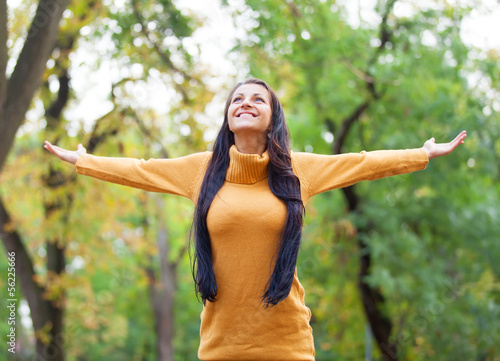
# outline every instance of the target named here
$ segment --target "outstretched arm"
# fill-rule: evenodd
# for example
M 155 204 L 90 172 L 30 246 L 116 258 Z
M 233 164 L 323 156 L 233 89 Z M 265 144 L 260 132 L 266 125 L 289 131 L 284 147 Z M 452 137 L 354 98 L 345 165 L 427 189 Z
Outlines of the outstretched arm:
M 121 157 L 103 157 L 87 154 L 85 149 L 81 144 L 76 151 L 70 151 L 54 145 L 46 141 L 43 147 L 62 160 L 76 165 L 76 173 L 93 177 L 97 179 L 154 192 L 161 192 L 179 195 L 189 198 L 194 202 L 197 194 L 195 188 L 204 174 L 204 170 L 211 155 L 211 152 L 196 153 L 183 157 L 168 159 L 151 159 L 147 160 Z
M 76 151 L 70 151 L 51 144 L 50 142 L 46 141 L 45 142 L 44 148 L 64 161 L 68 162 L 72 164 L 76 164 L 77 160 L 81 155 L 86 154 L 86 150 L 80 143 Z
M 348 153 L 337 155 L 324 155 L 305 153 L 292 153 L 292 165 L 302 184 L 306 194 L 303 194 L 303 201 L 315 195 L 332 189 L 346 187 L 364 180 L 373 180 L 395 175 L 408 173 L 424 169 L 430 159 L 448 154 L 464 142 L 467 133 L 463 130 L 455 139 L 448 143 L 436 144 L 434 138 L 426 141 L 423 147 L 415 149 L 397 150 L 386 150 L 356 153 Z
M 427 153 L 429 159 L 430 159 L 446 155 L 450 153 L 461 144 L 463 144 L 467 135 L 465 130 L 460 133 L 453 140 L 448 143 L 435 143 L 434 137 L 428 140 L 424 143 L 423 148 Z

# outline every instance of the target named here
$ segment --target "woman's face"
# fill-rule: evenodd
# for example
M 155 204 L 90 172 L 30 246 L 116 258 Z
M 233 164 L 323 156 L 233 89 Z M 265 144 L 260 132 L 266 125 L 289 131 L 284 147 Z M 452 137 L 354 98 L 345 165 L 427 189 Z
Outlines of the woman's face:
M 228 109 L 228 116 L 229 128 L 237 137 L 246 136 L 254 136 L 266 140 L 268 131 L 270 129 L 272 112 L 270 98 L 270 96 L 266 88 L 257 84 L 244 84 L 237 88 L 232 96 L 230 105 Z

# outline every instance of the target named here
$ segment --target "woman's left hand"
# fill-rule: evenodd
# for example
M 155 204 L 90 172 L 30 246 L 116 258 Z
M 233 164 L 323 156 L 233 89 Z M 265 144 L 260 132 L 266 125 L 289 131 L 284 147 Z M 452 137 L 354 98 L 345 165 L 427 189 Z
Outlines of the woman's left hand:
M 428 140 L 424 143 L 423 148 L 427 153 L 429 160 L 437 157 L 446 155 L 450 153 L 461 144 L 463 144 L 465 139 L 467 135 L 465 130 L 458 134 L 450 143 L 435 143 L 434 137 Z

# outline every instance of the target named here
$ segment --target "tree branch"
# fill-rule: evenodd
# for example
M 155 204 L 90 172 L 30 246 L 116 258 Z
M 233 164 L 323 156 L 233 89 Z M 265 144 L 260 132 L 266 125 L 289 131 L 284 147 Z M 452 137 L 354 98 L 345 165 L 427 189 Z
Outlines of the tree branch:
M 287 0 L 286 4 L 287 3 L 293 15 L 292 19 L 293 19 L 295 22 L 296 18 L 300 18 L 302 17 L 302 13 L 300 11 L 294 3 L 290 1 L 289 3 Z
M 176 67 L 171 60 L 169 55 L 160 49 L 160 46 L 155 42 L 151 40 L 148 30 L 143 17 L 139 10 L 139 4 L 137 0 L 132 0 L 133 10 L 135 16 L 137 21 L 141 24 L 141 32 L 144 36 L 146 41 L 150 44 L 166 66 L 174 72 L 181 74 L 186 80 L 190 80 L 194 79 L 190 75 Z M 185 89 L 179 84 L 174 81 L 174 85 L 176 89 L 180 92 L 183 98 L 183 102 L 186 104 L 190 103 L 189 97 Z
M 373 83 L 374 81 L 373 77 L 365 73 L 350 63 L 347 59 L 343 59 L 342 62 L 347 69 L 351 71 L 354 75 L 363 81 L 367 83 Z
M 387 21 L 390 14 L 397 0 L 388 0 L 385 11 L 382 17 L 382 20 L 380 26 L 380 44 L 369 61 L 367 67 L 366 74 L 371 77 L 369 70 L 376 62 L 378 57 L 385 49 L 386 44 L 390 41 L 392 34 L 388 27 Z M 375 82 L 366 82 L 366 86 L 368 91 L 372 94 L 373 98 L 378 99 L 383 95 L 376 91 Z
M 363 114 L 370 104 L 372 99 L 367 100 L 356 108 L 353 113 L 343 120 L 340 131 L 339 131 L 337 136 L 334 141 L 333 148 L 334 154 L 341 154 L 342 152 L 343 145 L 348 134 L 352 126 L 357 119 Z
M 163 158 L 169 158 L 169 156 L 168 152 L 159 139 L 153 135 L 150 129 L 149 129 L 145 126 L 143 121 L 137 116 L 136 112 L 132 109 L 127 109 L 127 114 L 133 118 L 138 125 L 142 133 L 148 137 L 151 140 L 155 142 L 159 145 L 160 149 L 160 153 Z
M 45 113 L 47 119 L 48 127 L 52 127 L 49 123 L 56 121 L 58 124 L 59 122 L 58 118 L 60 118 L 62 112 L 68 101 L 70 88 L 69 84 L 70 78 L 67 69 L 64 69 L 62 73 L 59 77 L 59 86 L 58 95 L 56 99 L 52 103 Z
M 337 136 L 333 146 L 334 154 L 338 154 L 342 153 L 342 148 L 348 133 L 351 127 L 354 123 L 366 110 L 372 101 L 380 98 L 381 94 L 376 91 L 374 78 L 371 75 L 369 71 L 370 66 L 375 62 L 380 52 L 382 52 L 385 48 L 386 43 L 390 41 L 391 33 L 389 29 L 388 30 L 387 20 L 394 5 L 397 0 L 389 0 L 384 13 L 380 27 L 380 37 L 381 43 L 369 61 L 366 72 L 364 72 L 356 68 L 348 61 L 344 60 L 343 63 L 352 73 L 365 82 L 366 87 L 371 94 L 372 98 L 359 105 L 348 117 L 343 120 L 339 133 Z M 327 126 L 331 129 L 334 129 L 334 125 L 332 120 L 326 119 Z
M 34 92 L 38 88 L 45 66 L 46 62 L 54 48 L 63 11 L 67 6 L 70 0 L 40 0 L 24 45 L 13 72 L 7 83 L 6 98 L 0 123 L 0 169 L 2 168 L 15 138 L 16 131 L 24 120 L 24 116 L 30 105 Z
M 378 49 L 380 51 L 382 51 L 385 47 L 386 43 L 390 41 L 390 38 L 392 34 L 389 29 L 388 26 L 387 21 L 390 14 L 397 0 L 388 0 L 386 8 L 384 14 L 382 18 L 380 29 L 380 37 L 381 43 Z

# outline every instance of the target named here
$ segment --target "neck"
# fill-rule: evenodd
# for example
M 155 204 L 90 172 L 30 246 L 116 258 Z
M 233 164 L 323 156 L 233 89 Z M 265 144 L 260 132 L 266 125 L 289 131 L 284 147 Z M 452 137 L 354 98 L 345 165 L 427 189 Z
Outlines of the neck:
M 267 137 L 264 139 L 253 137 L 247 137 L 236 134 L 234 135 L 235 143 L 236 147 L 239 152 L 245 154 L 257 154 L 262 155 L 265 151 L 267 147 Z

